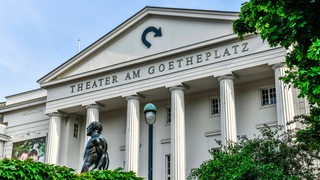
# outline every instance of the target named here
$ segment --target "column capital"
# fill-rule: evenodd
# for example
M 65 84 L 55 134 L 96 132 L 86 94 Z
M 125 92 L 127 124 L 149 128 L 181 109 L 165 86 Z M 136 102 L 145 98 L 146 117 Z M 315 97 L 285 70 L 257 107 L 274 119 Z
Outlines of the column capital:
M 233 80 L 237 78 L 233 75 L 231 74 L 227 74 L 225 75 L 219 76 L 218 79 L 219 82 L 223 80 L 228 79 Z
M 101 109 L 99 108 L 103 107 L 103 105 L 96 103 L 92 104 L 85 105 L 86 109 L 94 108 L 97 109 Z
M 127 102 L 129 100 L 135 99 L 133 100 L 139 100 L 144 97 L 140 96 L 141 95 L 129 95 L 131 96 L 127 96 L 126 98 Z
M 168 90 L 172 91 L 177 90 L 182 90 L 183 91 L 187 89 L 188 88 L 183 85 L 178 85 L 176 86 L 169 87 L 171 88 Z
M 274 64 L 272 67 L 273 70 L 283 67 L 285 67 L 286 64 L 284 63 L 276 63 L 278 64 Z
M 62 117 L 64 115 L 60 112 L 54 112 L 47 114 L 49 117 L 58 116 L 58 117 Z

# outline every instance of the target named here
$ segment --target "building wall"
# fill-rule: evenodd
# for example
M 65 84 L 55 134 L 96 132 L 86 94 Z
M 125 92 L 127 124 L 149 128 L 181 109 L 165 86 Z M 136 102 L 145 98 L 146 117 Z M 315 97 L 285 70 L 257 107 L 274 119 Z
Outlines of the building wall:
M 264 106 L 263 108 L 261 105 L 260 88 L 269 87 L 274 87 L 274 78 L 268 79 L 254 82 L 241 85 L 237 87 L 236 105 L 237 121 L 237 127 L 238 135 L 245 135 L 249 138 L 253 138 L 253 134 L 259 134 L 259 130 L 257 128 L 264 124 L 277 124 L 276 105 Z
M 11 157 L 12 153 L 13 143 L 47 136 L 49 125 L 49 120 L 48 116 L 44 114 L 45 108 L 45 104 L 25 108 L 14 111 L 9 112 L 4 115 L 4 123 L 7 123 L 7 134 L 5 135 L 11 136 L 11 140 L 5 144 L 5 149 L 4 156 Z
M 6 126 L 1 124 L 0 122 L 0 159 L 4 158 L 3 157 L 4 151 L 4 146 L 7 141 L 8 137 L 7 135 L 6 137 Z M 0 118 L 1 122 L 2 122 L 1 116 Z
M 190 96 L 186 98 L 186 161 L 186 165 L 187 173 L 189 173 L 191 169 L 197 167 L 205 160 L 209 159 L 210 157 L 208 150 L 212 148 L 216 148 L 217 144 L 215 143 L 214 139 L 220 139 L 220 135 L 208 137 L 205 136 L 205 133 L 213 131 L 220 131 L 220 116 L 210 116 L 210 97 L 215 97 L 219 96 L 219 89 L 213 89 L 213 90 L 206 92 Z
M 82 160 L 83 155 L 81 154 L 83 151 L 84 146 L 82 146 L 82 142 L 84 138 L 83 134 L 84 124 L 85 124 L 84 119 L 82 116 L 68 115 L 70 116 L 63 117 L 61 124 L 61 137 L 60 154 L 60 158 L 59 165 L 63 165 L 72 168 L 77 170 L 75 171 L 79 171 L 81 170 Z M 79 125 L 78 126 L 78 131 L 75 131 L 75 124 Z
M 187 174 L 189 174 L 193 168 L 199 167 L 202 162 L 211 158 L 208 150 L 219 147 L 215 141 L 220 139 L 220 116 L 210 116 L 210 97 L 219 97 L 219 88 L 185 96 L 186 118 L 186 164 Z M 237 125 L 237 131 L 238 135 L 245 135 L 250 138 L 259 133 L 258 128 L 263 124 L 274 124 L 276 121 L 276 106 L 260 107 L 260 87 L 274 87 L 274 77 L 271 78 L 235 85 L 235 94 Z M 3 121 L 8 124 L 7 129 L 7 134 L 13 138 L 6 144 L 4 153 L 7 157 L 11 157 L 13 143 L 35 138 L 47 136 L 49 121 L 48 116 L 44 114 L 44 104 L 5 113 Z M 83 152 L 85 145 L 84 138 L 86 133 L 85 120 L 85 116 L 72 115 L 68 114 L 62 118 L 61 129 L 61 140 L 59 164 L 73 168 L 80 172 L 82 164 Z M 126 107 L 117 110 L 100 112 L 100 121 L 103 127 L 102 135 L 107 139 L 110 162 L 109 169 L 113 169 L 125 166 L 125 159 L 126 115 Z M 164 97 L 162 101 L 153 102 L 157 107 L 157 119 L 154 125 L 153 150 L 153 159 L 154 177 L 164 180 L 165 168 L 165 155 L 171 154 L 171 125 L 166 122 L 167 118 L 167 107 L 169 107 L 171 102 L 170 98 Z M 148 126 L 144 120 L 143 107 L 144 104 L 140 103 L 140 143 L 139 176 L 146 178 L 148 173 Z M 300 112 L 305 112 L 304 99 L 294 98 L 296 103 L 296 109 Z M 79 124 L 79 136 L 74 138 L 74 124 Z
M 102 133 L 101 134 L 106 138 L 108 145 L 108 152 L 110 159 L 109 169 L 114 169 L 120 167 L 124 168 L 125 151 L 122 149 L 125 144 L 126 111 L 125 109 L 115 110 L 117 111 L 106 112 L 100 113 L 100 121 L 103 127 Z

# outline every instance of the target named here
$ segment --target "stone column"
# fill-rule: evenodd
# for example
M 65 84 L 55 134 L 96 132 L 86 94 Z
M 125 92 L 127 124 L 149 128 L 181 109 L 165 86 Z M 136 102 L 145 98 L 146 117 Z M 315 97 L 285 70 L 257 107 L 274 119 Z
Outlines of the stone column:
M 99 121 L 99 110 L 101 106 L 102 105 L 96 104 L 89 104 L 91 105 L 87 105 L 85 106 L 87 110 L 86 126 L 87 128 L 88 126 L 91 122 L 97 121 L 98 123 Z
M 295 127 L 294 123 L 289 126 L 285 126 L 288 122 L 293 120 L 294 114 L 294 105 L 293 100 L 292 89 L 281 80 L 279 80 L 279 78 L 285 75 L 285 71 L 287 70 L 284 63 L 281 63 L 274 65 L 273 68 L 275 72 L 275 81 L 276 95 L 277 113 L 277 117 L 278 125 L 280 125 L 284 126 L 284 130 L 286 131 L 286 130 L 295 128 Z
M 186 157 L 185 152 L 186 154 L 185 135 L 185 111 L 184 92 L 185 88 L 182 86 L 175 86 L 170 88 L 171 94 L 171 139 L 172 169 L 172 179 L 175 180 L 179 180 L 186 179 L 186 161 Z
M 224 75 L 226 76 L 221 76 L 217 79 L 220 83 L 220 96 L 221 110 L 220 114 L 221 120 L 221 137 L 222 145 L 225 146 L 227 145 L 227 141 L 231 141 L 236 142 L 237 138 L 236 119 L 235 103 L 234 86 L 234 76 L 232 75 Z
M 97 104 L 90 104 L 85 106 L 87 110 L 86 125 L 86 127 L 84 128 L 87 128 L 91 122 L 95 122 L 95 121 L 99 122 L 99 110 L 101 107 L 101 105 Z M 90 138 L 86 134 L 87 133 L 85 129 L 85 140 L 84 142 L 86 143 L 84 144 L 86 147 L 86 144 Z
M 61 126 L 61 122 L 62 116 L 60 113 L 56 112 L 54 113 L 50 113 L 49 116 L 50 120 L 49 121 L 49 126 L 48 139 L 46 151 L 46 163 L 58 165 L 59 157 L 60 142 Z
M 139 171 L 139 146 L 140 144 L 139 139 L 140 131 L 139 133 L 140 127 L 140 97 L 135 95 L 131 96 L 126 97 L 127 103 L 127 115 L 126 136 L 125 157 L 125 170 L 128 171 L 134 171 L 137 175 Z

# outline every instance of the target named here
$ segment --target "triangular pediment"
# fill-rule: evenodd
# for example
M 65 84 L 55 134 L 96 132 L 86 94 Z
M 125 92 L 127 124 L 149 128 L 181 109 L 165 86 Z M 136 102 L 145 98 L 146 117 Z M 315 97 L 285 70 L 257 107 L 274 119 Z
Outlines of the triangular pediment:
M 69 78 L 74 79 L 79 75 L 105 68 L 111 69 L 114 68 L 119 68 L 138 59 L 155 55 L 203 42 L 232 34 L 232 23 L 237 17 L 238 13 L 232 12 L 208 11 L 199 10 L 146 7 L 135 15 L 126 21 L 81 52 L 48 74 L 38 81 L 43 86 Z

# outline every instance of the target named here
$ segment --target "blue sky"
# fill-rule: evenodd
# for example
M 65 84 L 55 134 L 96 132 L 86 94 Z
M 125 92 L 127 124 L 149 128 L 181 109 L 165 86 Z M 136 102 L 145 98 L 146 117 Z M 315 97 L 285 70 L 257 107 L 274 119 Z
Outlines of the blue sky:
M 0 0 L 0 102 L 5 100 L 5 96 L 11 95 L 39 88 L 40 86 L 36 81 L 69 59 L 77 53 L 77 49 L 78 39 L 80 39 L 80 46 L 82 50 L 142 9 L 146 6 L 151 6 L 213 10 L 228 11 L 240 11 L 240 7 L 244 0 L 116 0 L 56 0 L 52 1 L 40 0 Z

